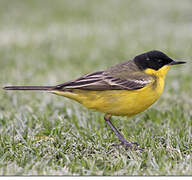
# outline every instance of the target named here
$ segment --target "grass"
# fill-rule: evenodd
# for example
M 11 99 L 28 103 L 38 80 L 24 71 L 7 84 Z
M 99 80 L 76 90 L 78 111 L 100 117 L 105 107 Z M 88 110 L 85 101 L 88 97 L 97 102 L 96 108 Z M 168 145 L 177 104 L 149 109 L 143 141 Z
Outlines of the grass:
M 59 1 L 46 0 L 20 1 L 0 0 L 0 86 L 9 85 L 55 85 L 76 78 L 86 73 L 104 69 L 110 66 L 123 61 L 143 52 L 154 49 L 158 49 L 163 51 L 173 58 L 187 60 L 189 64 L 171 69 L 167 78 L 165 91 L 159 101 L 148 110 L 132 118 L 120 117 L 114 117 L 113 122 L 129 141 L 137 141 L 144 150 L 143 153 L 127 151 L 122 147 L 112 146 L 119 143 L 117 138 L 106 125 L 103 119 L 103 114 L 87 110 L 77 103 L 64 98 L 44 93 L 24 92 L 5 92 L 0 89 L 0 175 L 192 175 L 192 105 L 191 92 L 192 88 L 191 73 L 192 32 L 191 19 L 192 13 L 190 0 L 161 1 L 145 0 L 141 1 L 121 0 L 117 1 L 113 0 L 99 1 L 80 0 L 73 2 L 69 0 Z

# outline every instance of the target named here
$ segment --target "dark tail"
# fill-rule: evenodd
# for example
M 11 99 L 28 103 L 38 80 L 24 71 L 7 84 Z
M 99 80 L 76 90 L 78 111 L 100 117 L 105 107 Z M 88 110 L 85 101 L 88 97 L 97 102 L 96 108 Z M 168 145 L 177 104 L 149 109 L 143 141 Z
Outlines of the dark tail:
M 2 88 L 5 90 L 34 90 L 47 91 L 55 89 L 54 88 L 54 86 L 7 86 Z

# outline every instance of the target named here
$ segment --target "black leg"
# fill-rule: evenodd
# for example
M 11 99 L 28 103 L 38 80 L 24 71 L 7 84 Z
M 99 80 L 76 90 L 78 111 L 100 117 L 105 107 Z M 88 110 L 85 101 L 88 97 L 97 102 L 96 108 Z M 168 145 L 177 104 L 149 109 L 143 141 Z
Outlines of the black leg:
M 125 144 L 126 148 L 128 148 L 138 150 L 142 151 L 140 150 L 142 149 L 136 148 L 140 145 L 138 143 L 132 142 L 127 142 L 123 136 L 114 126 L 111 121 L 111 115 L 107 114 L 104 116 L 104 118 L 106 122 L 110 127 L 119 139 L 124 146 Z

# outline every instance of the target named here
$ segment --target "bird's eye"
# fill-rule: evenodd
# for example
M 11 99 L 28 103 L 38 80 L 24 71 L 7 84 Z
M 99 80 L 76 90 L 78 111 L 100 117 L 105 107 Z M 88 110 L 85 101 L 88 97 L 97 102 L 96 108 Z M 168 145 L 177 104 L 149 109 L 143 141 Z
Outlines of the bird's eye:
M 145 59 L 148 61 L 151 59 L 148 57 Z
M 163 61 L 160 59 L 156 60 L 160 63 Z

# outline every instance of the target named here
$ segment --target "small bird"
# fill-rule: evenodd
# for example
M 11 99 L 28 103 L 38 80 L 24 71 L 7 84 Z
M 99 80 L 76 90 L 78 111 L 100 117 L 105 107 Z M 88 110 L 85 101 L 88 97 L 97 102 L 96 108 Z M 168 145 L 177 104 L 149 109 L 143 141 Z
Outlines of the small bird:
M 107 69 L 108 70 L 98 71 L 93 73 L 87 74 L 77 79 L 70 81 L 54 86 L 7 86 L 2 89 L 7 90 L 37 90 L 50 92 L 54 94 L 66 97 L 74 100 L 80 103 L 89 109 L 93 109 L 105 113 L 104 119 L 117 136 L 123 145 L 130 149 L 139 146 L 136 142 L 128 142 L 118 130 L 114 126 L 111 121 L 111 116 L 126 116 L 130 117 L 144 111 L 156 101 L 161 95 L 163 91 L 164 87 L 164 80 L 167 73 L 171 66 L 174 65 L 187 63 L 183 61 L 176 61 L 172 59 L 162 52 L 157 50 L 153 50 L 148 52 L 138 55 L 131 60 L 118 64 Z

